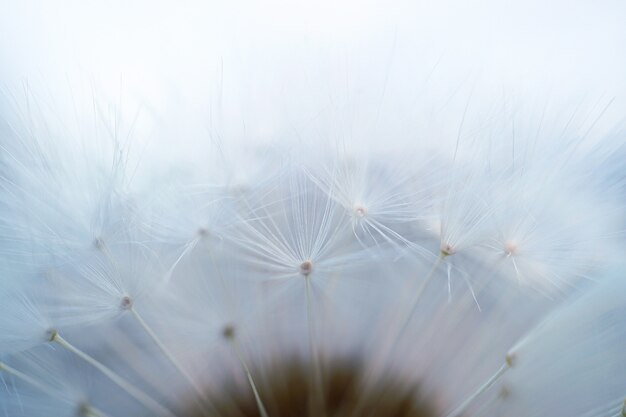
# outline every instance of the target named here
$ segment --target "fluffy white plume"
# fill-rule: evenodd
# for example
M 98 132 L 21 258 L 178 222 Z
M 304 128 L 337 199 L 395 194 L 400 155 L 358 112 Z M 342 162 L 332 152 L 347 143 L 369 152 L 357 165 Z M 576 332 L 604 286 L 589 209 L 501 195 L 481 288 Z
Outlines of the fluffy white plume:
M 425 400 L 440 417 L 509 416 L 619 417 L 626 392 L 626 307 L 624 281 L 626 177 L 624 160 L 625 62 L 614 46 L 623 36 L 624 6 L 594 9 L 587 5 L 512 4 L 505 12 L 499 2 L 486 2 L 486 13 L 459 5 L 308 5 L 303 12 L 286 3 L 201 7 L 192 0 L 187 6 L 86 6 L 78 1 L 57 15 L 62 31 L 49 28 L 47 4 L 30 10 L 18 1 L 0 16 L 0 55 L 4 85 L 0 107 L 0 415 L 4 417 L 106 417 L 152 415 L 185 417 L 198 410 L 205 416 L 280 416 L 280 396 L 276 392 L 276 365 L 297 357 L 311 366 L 306 385 L 308 414 L 321 416 L 328 360 L 348 358 L 359 366 L 358 389 L 346 415 L 367 415 L 367 393 L 382 386 L 383 399 L 419 387 L 408 403 Z M 255 405 L 248 414 L 238 393 Z M 581 27 L 604 28 L 610 36 Z M 36 67 L 50 70 L 33 77 Z

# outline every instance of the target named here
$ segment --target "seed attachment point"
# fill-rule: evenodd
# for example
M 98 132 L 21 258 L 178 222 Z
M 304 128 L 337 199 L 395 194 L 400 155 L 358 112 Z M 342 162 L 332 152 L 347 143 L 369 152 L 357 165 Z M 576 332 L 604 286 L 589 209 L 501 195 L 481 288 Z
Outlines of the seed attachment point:
M 78 405 L 77 415 L 81 417 L 89 417 L 92 413 L 91 409 L 88 404 L 83 402 Z
M 58 335 L 58 331 L 55 329 L 51 329 L 46 332 L 47 337 L 47 340 L 50 342 L 54 342 L 56 339 Z
M 224 338 L 228 340 L 232 340 L 235 338 L 236 332 L 235 326 L 231 324 L 226 324 L 228 325 L 225 325 L 222 331 L 222 334 Z
M 516 364 L 517 358 L 516 354 L 512 352 L 508 352 L 505 357 L 505 361 L 508 367 L 510 368 L 514 366 Z
M 305 276 L 307 276 L 312 272 L 313 268 L 313 262 L 310 260 L 306 260 L 300 264 L 300 273 Z
M 518 249 L 518 243 L 512 240 L 508 240 L 504 242 L 503 250 L 504 248 L 504 254 L 508 257 L 515 255 Z
M 366 215 L 367 217 L 367 209 L 364 205 L 358 204 L 354 206 L 353 212 L 355 217 L 360 218 L 364 218 Z
M 498 397 L 502 399 L 505 399 L 509 397 L 511 393 L 510 390 L 507 386 L 502 386 L 498 394 Z
M 120 303 L 120 308 L 123 310 L 128 310 L 132 308 L 133 306 L 133 299 L 129 296 L 123 296 Z
M 101 237 L 95 237 L 92 243 L 94 247 L 95 248 L 100 251 L 102 251 L 105 247 L 105 242 L 103 238 Z
M 442 244 L 441 248 L 440 249 L 440 256 L 443 258 L 450 256 L 456 253 L 456 249 L 450 244 L 445 243 L 447 244 Z

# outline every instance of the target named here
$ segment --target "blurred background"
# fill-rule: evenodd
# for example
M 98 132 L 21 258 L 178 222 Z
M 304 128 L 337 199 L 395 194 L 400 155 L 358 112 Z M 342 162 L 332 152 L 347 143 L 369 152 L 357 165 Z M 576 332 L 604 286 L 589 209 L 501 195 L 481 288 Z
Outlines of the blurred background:
M 287 116 L 292 123 L 314 116 L 319 109 L 339 97 L 367 92 L 377 104 L 401 90 L 406 101 L 426 103 L 430 109 L 447 105 L 446 119 L 458 128 L 459 116 L 470 102 L 470 111 L 481 106 L 510 105 L 523 96 L 523 102 L 538 111 L 547 103 L 604 108 L 613 98 L 600 121 L 607 128 L 621 121 L 626 113 L 626 4 L 619 0 L 490 1 L 324 1 L 306 2 L 282 0 L 256 1 L 64 1 L 0 0 L 0 85 L 12 90 L 26 82 L 54 96 L 59 91 L 80 95 L 81 90 L 118 104 L 123 102 L 120 112 L 133 119 L 139 107 L 145 116 L 170 111 L 183 101 L 205 115 L 213 114 L 213 122 L 239 126 L 243 122 L 260 136 L 274 133 Z M 60 97 L 54 106 L 64 106 Z

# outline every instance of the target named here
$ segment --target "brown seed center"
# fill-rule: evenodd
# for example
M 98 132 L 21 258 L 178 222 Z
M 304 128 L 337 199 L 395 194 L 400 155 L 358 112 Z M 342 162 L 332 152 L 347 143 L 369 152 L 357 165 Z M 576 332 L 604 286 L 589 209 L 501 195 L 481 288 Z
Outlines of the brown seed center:
M 365 417 L 369 416 L 390 417 L 435 417 L 439 414 L 429 399 L 420 394 L 419 384 L 390 376 L 381 376 L 375 384 L 365 378 L 363 365 L 360 361 L 348 359 L 328 360 L 321 359 L 323 393 L 321 400 L 313 380 L 314 370 L 310 364 L 300 358 L 287 356 L 255 368 L 253 363 L 250 370 L 258 382 L 259 395 L 271 417 L 319 417 L 320 413 L 329 417 Z M 236 376 L 222 384 L 221 392 L 211 392 L 209 396 L 219 416 L 224 417 L 260 417 L 257 404 L 249 385 L 243 384 Z M 199 417 L 203 415 L 203 411 L 195 407 L 180 413 L 180 417 Z M 196 404 L 190 398 L 187 404 Z

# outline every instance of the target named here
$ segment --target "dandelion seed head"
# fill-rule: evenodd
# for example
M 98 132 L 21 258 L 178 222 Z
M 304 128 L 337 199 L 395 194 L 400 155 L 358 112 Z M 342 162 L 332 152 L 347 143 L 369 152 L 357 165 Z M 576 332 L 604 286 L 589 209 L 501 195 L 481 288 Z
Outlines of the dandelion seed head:
M 47 289 L 41 297 L 29 290 L 28 302 L 11 308 L 12 317 L 31 311 L 27 330 L 13 324 L 13 333 L 0 336 L 9 347 L 0 352 L 9 360 L 43 381 L 47 390 L 60 386 L 65 393 L 59 406 L 55 400 L 38 400 L 43 409 L 77 412 L 134 410 L 131 415 L 146 415 L 146 410 L 183 417 L 206 414 L 206 407 L 216 407 L 225 415 L 257 415 L 264 406 L 269 415 L 319 415 L 316 406 L 340 415 L 367 415 L 367 410 L 409 416 L 466 416 L 485 409 L 490 416 L 503 411 L 518 417 L 536 416 L 555 407 L 554 401 L 532 402 L 539 394 L 531 383 L 542 373 L 537 364 L 569 376 L 576 358 L 594 349 L 610 354 L 612 365 L 621 357 L 612 350 L 607 316 L 587 324 L 572 329 L 569 319 L 561 322 L 559 337 L 543 337 L 542 320 L 594 280 L 613 254 L 595 252 L 593 242 L 615 242 L 615 248 L 622 247 L 602 221 L 594 220 L 593 211 L 568 191 L 577 187 L 555 174 L 546 192 L 532 183 L 537 177 L 519 179 L 503 174 L 493 178 L 466 161 L 450 170 L 450 178 L 432 184 L 415 171 L 445 171 L 438 162 L 413 169 L 369 156 L 366 164 L 357 158 L 345 169 L 314 169 L 290 163 L 237 191 L 223 178 L 191 179 L 143 193 L 146 202 L 125 206 L 123 220 L 104 232 L 90 231 L 91 240 L 69 238 L 71 248 L 53 249 L 44 273 L 34 275 L 33 282 Z M 110 387 L 127 402 L 117 407 L 96 392 L 81 388 L 81 374 L 70 382 L 59 372 L 45 376 L 14 356 L 48 347 L 50 362 L 66 343 L 88 360 L 93 373 L 83 377 L 99 387 Z M 16 396 L 33 389 L 20 373 L 11 376 L 4 394 L 12 410 L 18 408 Z M 605 366 L 595 373 L 583 367 L 591 382 L 607 376 L 617 386 L 601 398 L 613 407 L 623 382 Z M 315 167 L 342 167 L 329 150 L 310 156 Z M 571 411 L 592 410 L 596 403 L 581 396 Z M 565 357 L 557 361 L 545 360 L 540 353 L 561 351 Z M 595 326 L 597 345 L 582 342 Z M 564 355 L 572 342 L 575 355 Z M 574 392 L 563 389 L 562 401 Z M 341 390 L 334 380 L 345 381 Z
M 0 112 L 0 416 L 7 417 L 253 417 L 310 416 L 485 417 L 612 416 L 624 415 L 625 377 L 624 224 L 623 128 L 614 124 L 624 115 L 619 82 L 624 76 L 609 38 L 621 40 L 618 14 L 585 7 L 539 7 L 559 15 L 559 25 L 536 25 L 543 15 L 526 11 L 527 4 L 482 9 L 425 7 L 345 7 L 300 7 L 273 5 L 200 9 L 194 7 L 96 7 L 95 14 L 74 6 L 55 14 L 79 54 L 69 67 L 83 68 L 97 62 L 85 86 L 71 69 L 57 80 L 52 65 L 43 65 L 44 82 L 20 75 L 17 89 L 2 89 Z M 16 65 L 22 55 L 38 60 L 32 44 L 41 28 L 56 64 L 65 62 L 48 19 L 22 18 L 26 32 L 12 21 L 19 5 L 0 17 L 20 53 L 2 60 Z M 594 83 L 573 81 L 584 69 L 571 70 L 571 61 L 588 68 Z M 605 85 L 613 98 L 594 97 L 596 84 Z M 48 8 L 28 8 L 28 13 L 50 15 Z M 553 48 L 561 38 L 578 48 Z M 522 29 L 533 26 L 542 29 L 529 38 Z M 145 28 L 136 25 L 145 21 L 166 23 Z M 578 33 L 577 27 L 604 29 Z M 489 44 L 488 54 L 474 46 Z

